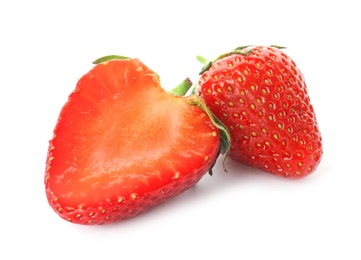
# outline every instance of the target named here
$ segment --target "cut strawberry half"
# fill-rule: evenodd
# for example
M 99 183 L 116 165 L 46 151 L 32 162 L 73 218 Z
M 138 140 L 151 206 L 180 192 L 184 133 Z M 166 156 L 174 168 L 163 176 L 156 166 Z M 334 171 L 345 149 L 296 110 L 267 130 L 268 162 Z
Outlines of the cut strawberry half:
M 211 114 L 196 96 L 181 97 L 168 93 L 161 88 L 158 75 L 137 59 L 129 59 L 110 56 L 96 61 L 97 65 L 82 77 L 61 111 L 54 131 L 54 135 L 49 145 L 45 178 L 46 194 L 51 207 L 64 219 L 78 224 L 102 224 L 132 217 L 169 198 L 179 194 L 193 186 L 214 165 L 222 144 L 227 151 L 227 132 Z M 185 82 L 186 90 L 190 87 L 189 82 Z

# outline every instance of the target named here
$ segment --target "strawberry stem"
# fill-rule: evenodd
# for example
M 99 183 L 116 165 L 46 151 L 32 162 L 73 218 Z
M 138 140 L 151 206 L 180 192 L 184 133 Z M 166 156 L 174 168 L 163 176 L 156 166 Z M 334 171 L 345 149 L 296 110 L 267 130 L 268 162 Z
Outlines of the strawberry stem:
M 188 78 L 187 78 L 181 82 L 181 83 L 171 90 L 167 92 L 175 96 L 184 96 L 188 91 L 191 88 L 192 84 L 191 80 Z
M 202 56 L 198 55 L 197 57 L 196 55 L 197 60 L 203 64 L 204 65 L 208 64 L 210 61 Z
M 197 60 L 204 65 L 199 74 L 200 75 L 202 74 L 210 68 L 212 64 L 212 61 L 210 61 L 207 59 L 199 55 L 195 57 L 197 58 Z

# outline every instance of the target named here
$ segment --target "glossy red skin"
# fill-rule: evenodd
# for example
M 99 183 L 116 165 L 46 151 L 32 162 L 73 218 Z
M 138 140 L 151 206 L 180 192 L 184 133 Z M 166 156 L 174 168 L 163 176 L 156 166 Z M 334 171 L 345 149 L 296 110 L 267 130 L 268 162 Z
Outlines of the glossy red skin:
M 170 95 L 161 88 L 158 76 L 137 59 L 131 60 L 114 60 L 97 65 L 80 79 L 75 89 L 62 109 L 54 131 L 54 137 L 50 140 L 45 177 L 46 194 L 50 205 L 60 217 L 74 223 L 92 225 L 109 223 L 133 217 L 149 208 L 183 192 L 193 186 L 209 170 L 216 159 L 220 145 L 219 132 L 202 109 L 189 104 L 192 97 L 183 98 Z
M 311 104 L 304 78 L 294 61 L 281 50 L 271 47 L 256 46 L 250 55 L 234 54 L 226 57 L 215 62 L 207 71 L 203 73 L 199 81 L 199 95 L 204 99 L 206 104 L 211 110 L 229 129 L 232 143 L 228 156 L 246 164 L 280 176 L 297 178 L 309 175 L 316 170 L 323 154 L 322 141 L 314 110 Z

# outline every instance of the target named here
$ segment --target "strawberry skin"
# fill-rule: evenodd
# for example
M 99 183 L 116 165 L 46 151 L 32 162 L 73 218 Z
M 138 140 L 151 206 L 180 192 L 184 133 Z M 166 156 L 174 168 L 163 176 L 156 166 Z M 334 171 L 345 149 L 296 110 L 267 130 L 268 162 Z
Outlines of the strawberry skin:
M 314 110 L 311 104 L 304 78 L 294 61 L 289 57 L 278 47 L 255 46 L 237 48 L 232 52 L 221 56 L 203 69 L 199 82 L 198 93 L 204 100 L 206 104 L 218 119 L 229 129 L 231 137 L 231 147 L 227 156 L 246 164 L 280 176 L 298 178 L 308 175 L 315 171 L 323 155 L 322 140 Z
M 169 94 L 161 88 L 158 75 L 137 59 L 127 59 L 123 60 L 111 60 L 99 63 L 80 79 L 61 111 L 52 138 L 49 143 L 45 177 L 45 186 L 47 198 L 51 207 L 64 219 L 74 223 L 92 225 L 109 223 L 132 217 L 192 187 L 214 164 L 220 149 L 220 133 L 203 110 L 193 104 L 195 96 L 179 97 Z

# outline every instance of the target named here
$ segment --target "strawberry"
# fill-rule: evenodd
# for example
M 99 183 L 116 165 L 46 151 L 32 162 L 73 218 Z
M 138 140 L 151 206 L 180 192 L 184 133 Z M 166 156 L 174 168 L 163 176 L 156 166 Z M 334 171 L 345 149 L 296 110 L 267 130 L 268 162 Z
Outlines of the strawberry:
M 273 46 L 269 47 L 263 46 L 246 46 L 238 48 L 231 52 L 220 56 L 213 62 L 209 62 L 201 57 L 197 58 L 205 64 L 198 83 L 198 93 L 213 113 L 229 130 L 231 137 L 231 147 L 227 156 L 236 160 L 279 176 L 297 178 L 308 175 L 315 171 L 321 159 L 323 152 L 321 136 L 313 107 L 310 102 L 310 98 L 303 75 L 293 60 L 282 51 L 282 47 Z
M 220 145 L 224 145 L 224 140 L 219 137 L 223 131 L 206 108 L 196 96 L 181 97 L 176 95 L 184 95 L 190 86 L 190 82 L 185 81 L 171 93 L 167 93 L 161 88 L 158 75 L 143 64 L 140 60 L 114 56 L 109 56 L 95 61 L 95 66 L 79 80 L 74 90 L 61 110 L 48 151 L 45 178 L 45 188 L 48 201 L 52 208 L 63 218 L 74 223 L 91 225 L 109 223 L 132 217 L 164 201 L 185 191 L 197 183 L 206 172 L 210 171 L 219 153 Z

